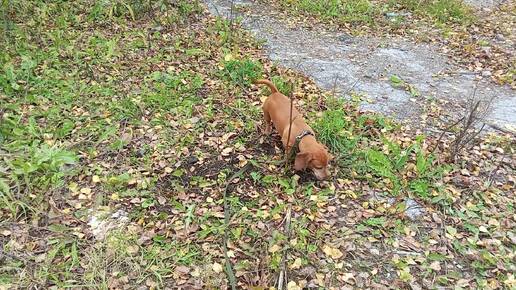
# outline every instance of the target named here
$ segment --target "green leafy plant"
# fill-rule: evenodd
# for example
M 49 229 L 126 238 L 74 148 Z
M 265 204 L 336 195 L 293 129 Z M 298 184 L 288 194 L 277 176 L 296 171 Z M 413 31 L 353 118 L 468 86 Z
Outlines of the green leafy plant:
M 273 76 L 271 79 L 271 80 L 282 94 L 289 96 L 292 92 L 292 88 L 293 90 L 292 84 L 283 78 L 279 76 Z
M 242 87 L 248 86 L 262 74 L 262 65 L 256 61 L 248 59 L 242 60 L 230 60 L 224 62 L 224 75 L 233 83 Z
M 418 97 L 420 96 L 420 92 L 412 85 L 411 85 L 404 80 L 399 77 L 400 76 L 395 75 L 391 75 L 389 79 L 391 83 L 392 86 L 396 88 L 402 89 L 408 92 L 413 96 L 411 97 Z
M 374 149 L 370 149 L 365 152 L 366 162 L 370 172 L 377 176 L 384 178 L 388 178 L 393 184 L 392 193 L 397 194 L 402 190 L 407 191 L 411 191 L 421 198 L 428 200 L 431 198 L 431 190 L 436 188 L 435 183 L 439 180 L 449 171 L 449 166 L 439 165 L 434 165 L 435 157 L 431 154 L 425 154 L 421 146 L 424 137 L 420 136 L 416 138 L 416 142 L 405 148 L 396 143 L 384 138 L 383 142 L 387 147 L 387 153 Z M 416 176 L 407 180 L 405 176 L 409 166 L 409 161 L 414 162 Z
M 353 135 L 353 131 L 345 110 L 345 100 L 341 99 L 333 99 L 328 104 L 328 109 L 324 111 L 322 117 L 318 118 L 314 124 L 314 129 L 317 133 L 320 140 L 329 147 L 330 151 L 346 155 L 349 154 L 357 143 L 359 138 Z
M 8 165 L 15 180 L 17 180 L 21 177 L 25 182 L 27 186 L 31 186 L 31 179 L 37 179 L 46 184 L 51 181 L 54 183 L 58 181 L 64 174 L 63 166 L 67 165 L 71 165 L 75 163 L 77 159 L 76 155 L 66 150 L 55 147 L 51 147 L 45 144 L 41 145 L 33 146 L 30 148 L 26 156 L 20 156 L 8 161 Z
M 399 179 L 396 174 L 394 167 L 391 161 L 386 154 L 380 151 L 372 149 L 366 150 L 366 157 L 367 163 L 371 171 L 377 175 L 381 177 L 388 178 L 392 182 L 393 186 L 393 193 L 397 195 L 401 187 Z

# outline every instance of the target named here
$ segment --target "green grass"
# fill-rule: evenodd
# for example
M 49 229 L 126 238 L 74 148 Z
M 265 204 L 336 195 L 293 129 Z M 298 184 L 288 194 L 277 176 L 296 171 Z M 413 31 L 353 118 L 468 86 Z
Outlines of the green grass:
M 396 0 L 380 1 L 358 0 L 335 0 L 327 1 L 317 0 L 313 1 L 307 0 L 282 0 L 281 4 L 291 9 L 305 13 L 315 15 L 327 20 L 331 20 L 340 23 L 347 23 L 358 26 L 363 25 L 374 26 L 385 25 L 391 23 L 384 17 L 383 13 L 388 12 L 405 11 L 409 11 L 422 17 L 431 19 L 435 23 L 442 25 L 454 23 L 463 24 L 468 24 L 472 22 L 474 18 L 471 9 L 466 6 L 461 0 L 430 0 L 426 1 L 414 0 Z
M 258 79 L 258 78 L 262 73 L 262 66 L 257 62 L 247 59 L 241 60 L 229 60 L 224 62 L 224 73 L 225 77 L 229 79 L 234 85 L 245 86 L 250 86 L 254 80 Z
M 289 95 L 294 92 L 293 91 L 295 85 L 284 78 L 280 76 L 273 76 L 271 79 L 272 83 L 273 82 L 280 92 L 287 96 L 291 96 Z
M 433 0 L 429 1 L 409 0 L 390 0 L 389 5 L 391 7 L 407 10 L 418 14 L 425 17 L 428 16 L 432 18 L 436 23 L 441 24 L 455 23 L 462 24 L 470 24 L 474 19 L 471 8 L 467 7 L 461 0 Z
M 318 1 L 302 0 L 282 0 L 282 3 L 294 9 L 304 12 L 317 15 L 327 19 L 334 19 L 338 21 L 356 24 L 375 24 L 375 18 L 379 15 L 380 11 L 377 6 L 368 0 L 336 0 L 324 1 L 316 0 Z
M 356 145 L 359 137 L 354 136 L 350 116 L 346 116 L 347 112 L 345 109 L 345 101 L 339 100 L 335 100 L 323 114 L 321 118 L 314 124 L 314 129 L 318 134 L 319 139 L 325 144 L 327 145 L 332 152 L 336 152 L 343 153 L 351 151 Z

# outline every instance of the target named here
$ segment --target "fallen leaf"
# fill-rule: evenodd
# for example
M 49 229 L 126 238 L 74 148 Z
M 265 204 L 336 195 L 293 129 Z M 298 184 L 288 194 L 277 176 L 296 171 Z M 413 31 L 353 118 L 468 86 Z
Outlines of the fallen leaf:
M 228 156 L 233 150 L 233 148 L 232 147 L 228 147 L 224 149 L 223 149 L 221 153 L 222 156 Z
M 90 195 L 92 191 L 91 188 L 87 187 L 83 188 L 79 191 L 82 193 L 88 195 Z
M 302 262 L 301 258 L 296 258 L 294 262 L 290 267 L 292 269 L 298 269 L 302 266 Z
M 326 245 L 325 245 L 322 250 L 328 256 L 329 256 L 334 259 L 338 259 L 342 257 L 343 255 L 343 254 L 339 249 L 331 247 L 332 246 Z
M 174 271 L 175 272 L 180 275 L 185 275 L 190 273 L 190 268 L 186 266 L 182 265 L 178 266 L 177 266 Z
M 431 267 L 429 268 L 436 271 L 440 271 L 441 269 L 441 267 L 439 261 L 435 261 L 431 263 L 429 267 Z
M 289 282 L 288 282 L 287 286 L 287 290 L 301 290 L 302 288 L 298 286 L 296 282 L 295 281 L 291 281 Z
M 217 273 L 221 273 L 223 270 L 223 269 L 222 265 L 216 262 L 212 265 L 212 267 L 213 271 Z
M 200 277 L 200 269 L 197 267 L 195 267 L 193 271 L 190 273 L 192 277 Z
M 279 245 L 276 244 L 274 245 L 269 248 L 269 252 L 272 253 L 278 252 L 281 248 Z

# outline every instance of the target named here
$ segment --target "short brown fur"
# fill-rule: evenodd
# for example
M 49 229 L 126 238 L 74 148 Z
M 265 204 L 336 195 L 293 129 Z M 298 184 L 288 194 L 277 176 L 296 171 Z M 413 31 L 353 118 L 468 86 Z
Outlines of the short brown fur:
M 307 130 L 313 133 L 313 131 L 306 123 L 300 112 L 294 106 L 292 109 L 292 125 L 289 139 L 289 130 L 290 110 L 291 106 L 289 98 L 279 92 L 273 83 L 267 80 L 259 80 L 254 83 L 267 85 L 270 89 L 272 93 L 266 100 L 262 106 L 265 124 L 265 133 L 269 135 L 272 131 L 271 122 L 279 133 L 283 144 L 288 153 L 295 142 L 296 137 L 300 135 L 302 132 Z M 299 171 L 307 168 L 313 171 L 317 179 L 321 180 L 326 179 L 329 175 L 328 164 L 332 157 L 328 152 L 326 147 L 318 142 L 314 135 L 307 135 L 300 140 L 299 145 L 299 152 L 296 156 L 295 161 L 294 168 Z

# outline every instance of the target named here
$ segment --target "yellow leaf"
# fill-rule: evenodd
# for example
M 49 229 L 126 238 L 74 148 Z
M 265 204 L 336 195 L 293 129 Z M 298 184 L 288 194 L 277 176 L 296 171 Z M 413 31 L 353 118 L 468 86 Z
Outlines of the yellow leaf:
M 348 283 L 352 282 L 353 279 L 354 281 L 354 275 L 355 274 L 347 272 L 349 273 L 345 273 L 341 276 L 344 281 Z
M 488 222 L 489 225 L 497 227 L 500 225 L 499 221 L 495 219 L 490 219 Z
M 232 54 L 226 54 L 224 58 L 225 61 L 229 61 L 233 60 L 233 58 Z
M 292 281 L 288 282 L 287 286 L 287 290 L 301 290 L 301 286 L 300 288 L 295 281 Z
M 516 287 L 516 280 L 514 276 L 514 274 L 508 274 L 507 278 L 504 282 L 504 284 L 508 286 L 509 288 L 514 289 L 512 288 Z
M 189 274 L 194 277 L 200 277 L 201 273 L 200 274 L 200 269 L 197 267 L 195 267 L 193 271 Z
M 290 267 L 292 269 L 299 269 L 301 267 L 302 263 L 302 262 L 301 258 L 296 258 L 294 262 Z
M 99 183 L 101 181 L 99 177 L 100 176 L 95 175 L 93 176 L 92 177 L 92 182 L 95 183 Z
M 79 189 L 78 188 L 78 184 L 74 182 L 70 184 L 68 188 L 69 188 L 69 190 L 73 193 L 77 193 Z
M 232 147 L 228 147 L 224 149 L 223 148 L 221 155 L 224 156 L 228 156 L 233 150 L 233 148 Z
M 91 188 L 85 187 L 87 188 L 83 188 L 79 191 L 84 194 L 89 195 L 91 194 Z
M 326 245 L 325 245 L 322 250 L 328 256 L 329 256 L 334 259 L 338 259 L 342 257 L 343 255 L 343 254 L 339 249 L 331 247 L 332 246 Z
M 128 254 L 133 255 L 139 252 L 139 247 L 134 245 L 131 245 L 127 247 L 126 250 Z
M 213 271 L 217 273 L 221 273 L 223 270 L 223 269 L 222 265 L 216 262 L 212 265 L 212 267 Z
M 276 244 L 274 245 L 273 246 L 269 248 L 269 252 L 272 253 L 273 253 L 277 252 L 281 249 L 279 245 Z
M 431 263 L 430 266 L 431 269 L 436 271 L 440 271 L 441 269 L 441 267 L 439 261 L 435 261 Z
M 324 286 L 324 281 L 325 275 L 321 273 L 316 273 L 316 279 L 317 283 L 321 286 Z

